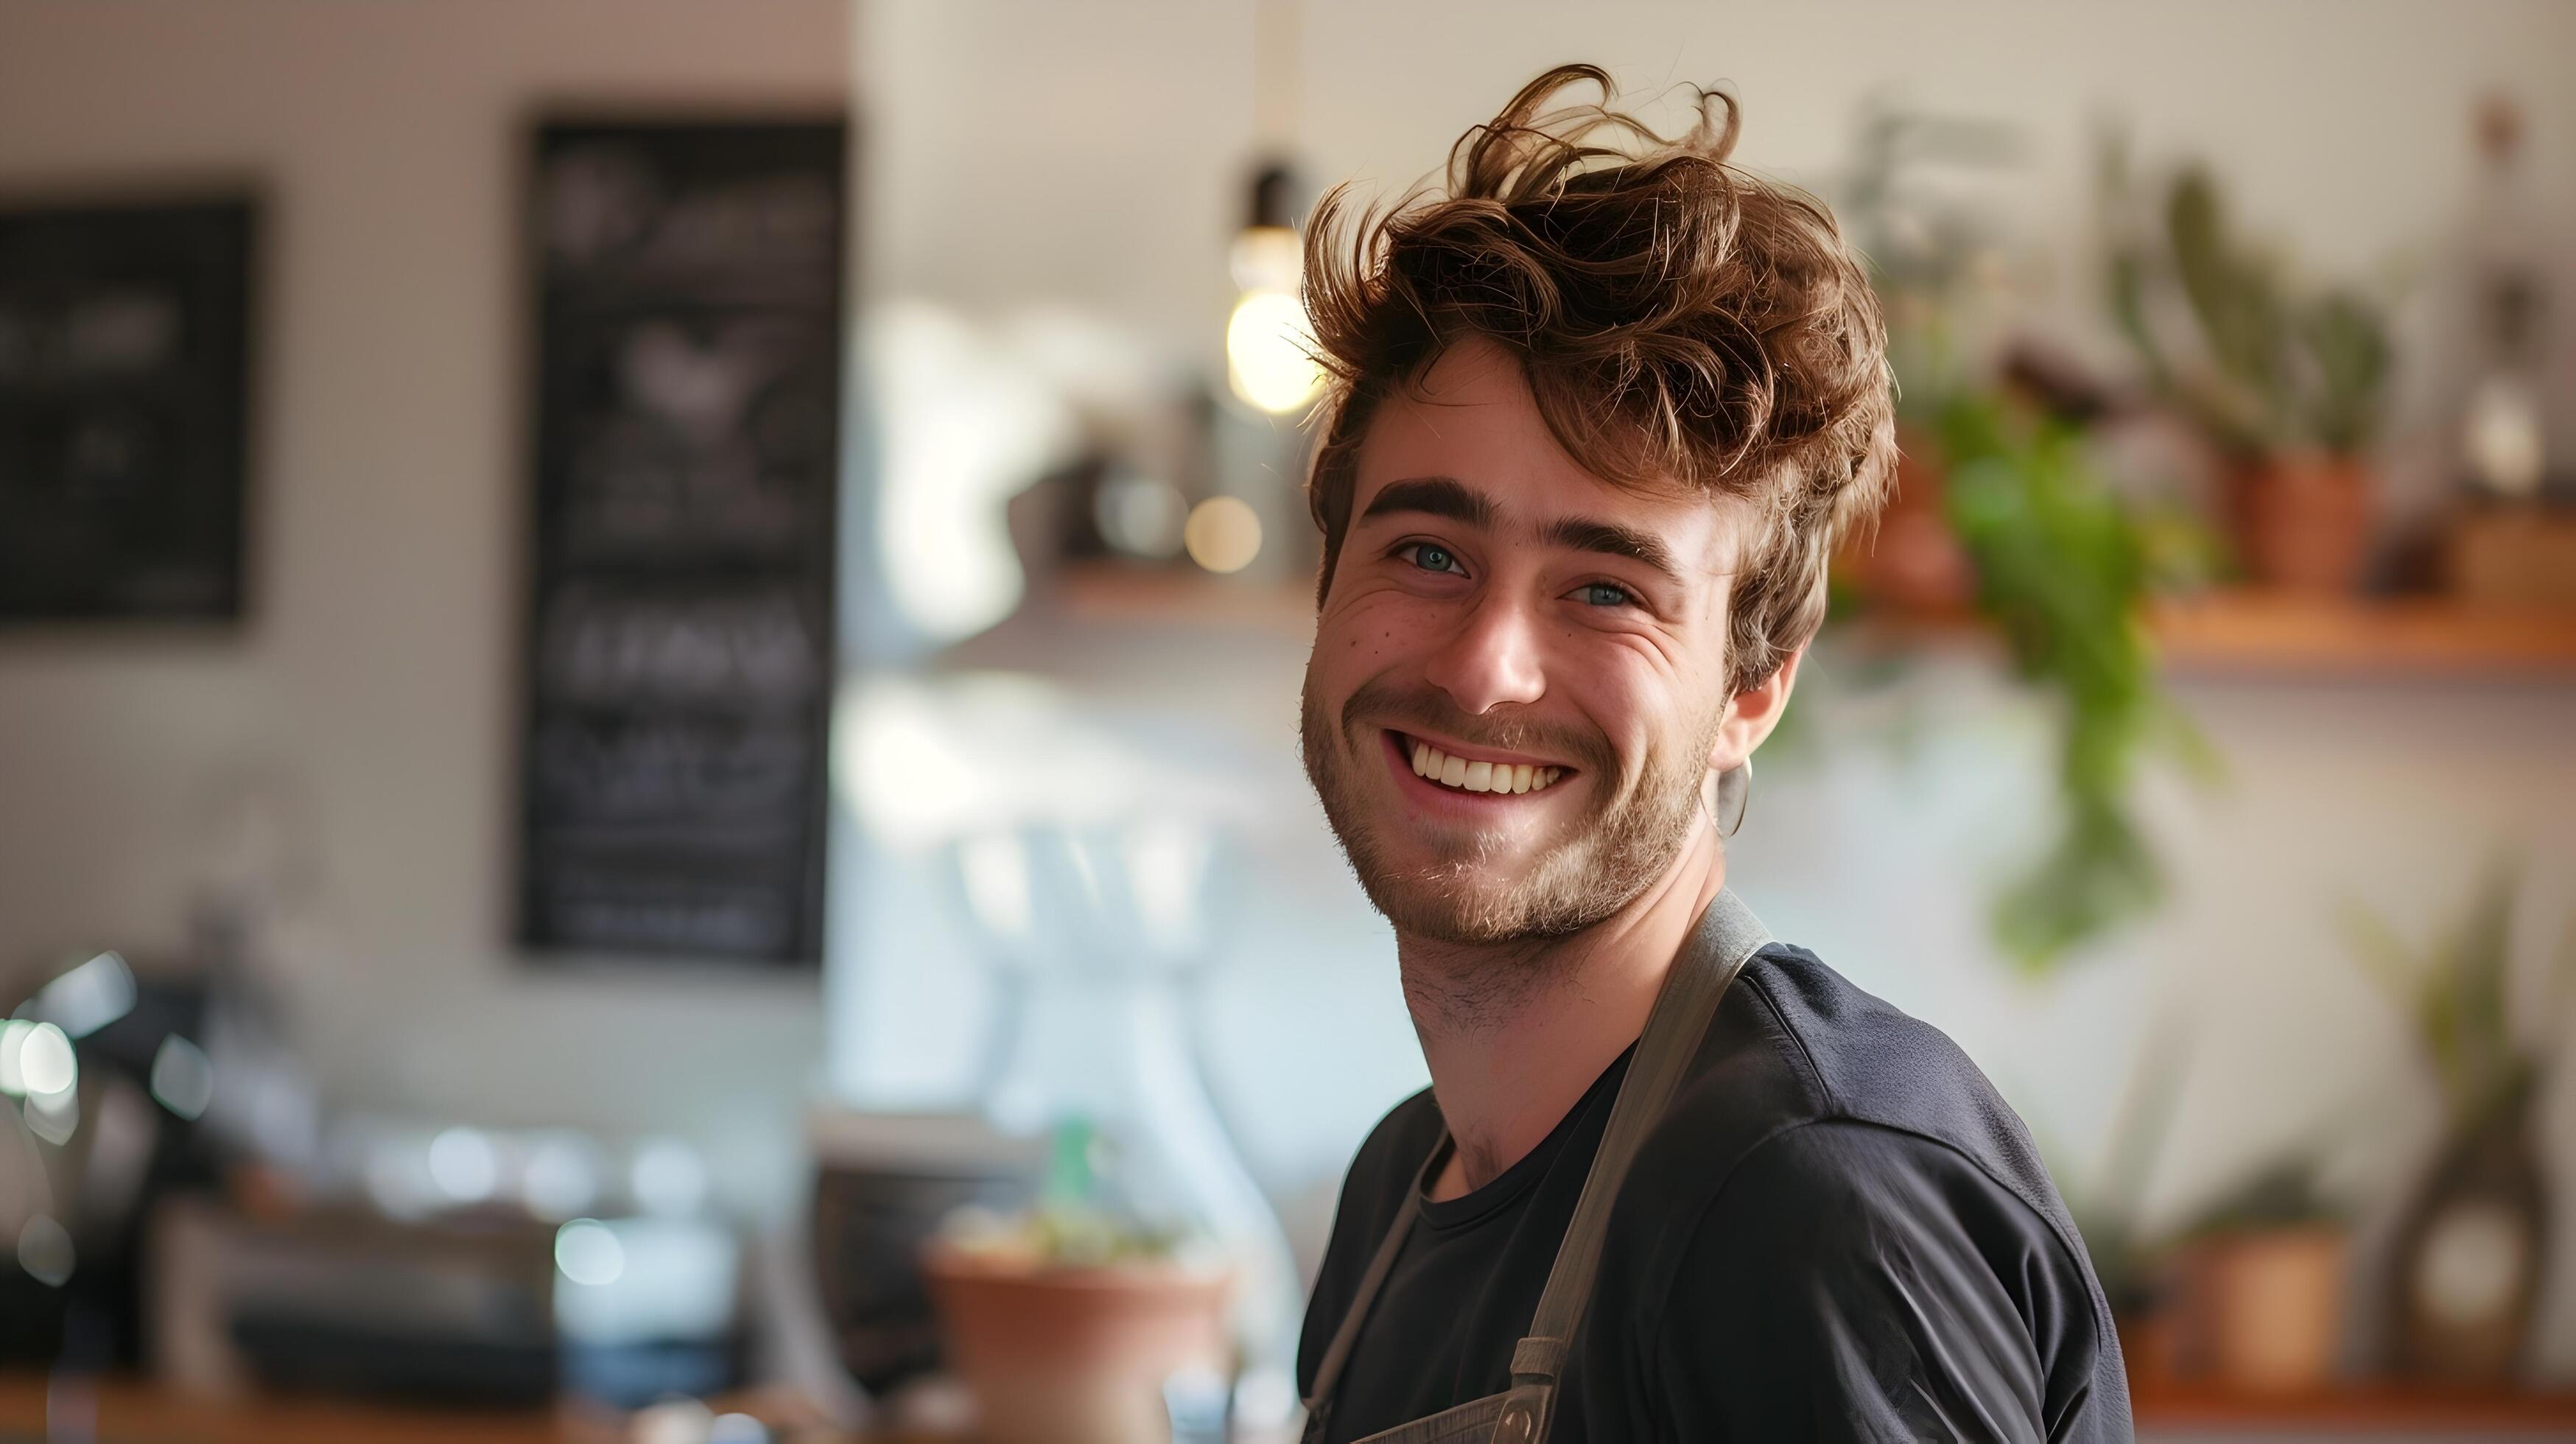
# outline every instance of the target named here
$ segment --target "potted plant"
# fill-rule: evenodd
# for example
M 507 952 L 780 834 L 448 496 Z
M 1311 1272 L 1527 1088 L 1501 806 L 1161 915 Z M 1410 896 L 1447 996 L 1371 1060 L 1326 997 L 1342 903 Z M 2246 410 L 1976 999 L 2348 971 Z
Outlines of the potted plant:
M 2374 526 L 2375 482 L 2365 457 L 2383 416 L 2390 364 L 2386 324 L 2377 307 L 2352 288 L 2297 289 L 2279 259 L 2236 235 L 2217 184 L 2205 168 L 2186 167 L 2169 187 L 2159 226 L 2139 220 L 2128 197 L 2125 162 L 2115 149 L 2104 167 L 2111 232 L 2109 290 L 2113 316 L 2142 359 L 2150 388 L 2195 420 L 2226 466 L 2226 511 L 2245 566 L 2259 583 L 2301 591 L 2335 593 L 2357 590 L 2365 572 Z M 2186 319 L 2198 342 L 2179 349 L 2167 337 Z
M 2400 1221 L 2388 1266 L 2388 1335 L 2399 1371 L 2467 1383 L 2500 1384 L 2512 1378 L 2522 1359 L 2549 1259 L 2551 1210 L 2534 1121 L 2540 1081 L 2558 1038 L 2551 1031 L 2519 1036 L 2512 1024 L 2510 939 L 2517 879 L 2510 867 L 2494 866 L 2460 916 L 2424 949 L 2409 948 L 2377 917 L 2355 907 L 2346 917 L 2354 950 L 2410 1020 L 2444 1103 L 2446 1135 Z M 2576 974 L 2576 927 L 2571 927 L 2555 967 L 2552 1003 L 2540 1015 L 2557 1024 Z
M 2309 1393 L 2323 1387 L 2333 1374 L 2341 1333 L 2350 1231 L 2341 1213 L 2318 1188 L 2311 1160 L 2292 1157 L 2262 1170 L 2207 1213 L 2173 1250 L 2172 1281 L 2179 1368 L 2251 1393 Z
M 924 1249 L 923 1273 L 942 1326 L 945 1356 L 976 1400 L 979 1438 L 998 1444 L 1131 1444 L 1172 1438 L 1175 1381 L 1205 1381 L 1221 1415 L 1233 1353 L 1226 1312 L 1233 1271 L 1173 1232 L 1140 1224 L 1101 1204 L 1091 1181 L 1089 1130 L 1071 1124 L 1059 1132 L 1042 1200 L 1035 1208 L 1010 1216 L 972 1207 L 959 1210 Z

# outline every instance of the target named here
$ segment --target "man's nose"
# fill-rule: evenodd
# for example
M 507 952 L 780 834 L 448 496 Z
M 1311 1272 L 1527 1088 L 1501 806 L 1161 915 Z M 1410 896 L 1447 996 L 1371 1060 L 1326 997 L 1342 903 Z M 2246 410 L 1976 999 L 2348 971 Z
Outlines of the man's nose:
M 1426 680 L 1447 693 L 1455 704 L 1470 715 L 1480 715 L 1498 706 L 1534 703 L 1545 691 L 1538 622 L 1526 608 L 1490 591 L 1477 601 L 1454 635 L 1445 641 L 1426 667 Z

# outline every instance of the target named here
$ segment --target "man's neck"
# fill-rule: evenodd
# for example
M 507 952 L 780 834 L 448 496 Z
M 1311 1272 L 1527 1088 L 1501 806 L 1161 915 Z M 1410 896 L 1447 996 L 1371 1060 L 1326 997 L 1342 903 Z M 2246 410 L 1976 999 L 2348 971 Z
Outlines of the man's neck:
M 1724 855 L 1704 817 L 1671 865 L 1651 886 L 1614 914 L 1580 933 L 1534 943 L 1459 945 L 1399 935 L 1398 950 L 1405 992 L 1455 1152 L 1432 1193 L 1447 1199 L 1484 1185 L 1538 1146 L 1614 1059 L 1639 1037 L 1674 957 L 1697 919 L 1724 883 Z

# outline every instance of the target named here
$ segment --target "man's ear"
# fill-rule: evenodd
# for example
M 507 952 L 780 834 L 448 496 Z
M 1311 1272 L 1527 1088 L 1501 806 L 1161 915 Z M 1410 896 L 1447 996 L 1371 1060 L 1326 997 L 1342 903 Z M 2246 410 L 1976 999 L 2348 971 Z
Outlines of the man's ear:
M 1735 694 L 1720 726 L 1708 760 L 1712 773 L 1724 773 L 1749 758 L 1776 726 L 1788 702 L 1806 649 L 1803 645 L 1786 656 L 1776 670 L 1759 685 Z

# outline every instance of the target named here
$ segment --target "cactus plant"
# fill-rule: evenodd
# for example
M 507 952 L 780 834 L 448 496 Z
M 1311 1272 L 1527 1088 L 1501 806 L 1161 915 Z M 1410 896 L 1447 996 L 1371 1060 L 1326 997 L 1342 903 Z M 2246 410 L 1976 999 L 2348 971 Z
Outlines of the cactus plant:
M 2131 198 L 2125 158 L 2114 151 L 2104 165 L 2106 198 L 2113 212 L 2108 287 L 2113 318 L 2140 354 L 2150 385 L 2192 415 L 2222 450 L 2241 462 L 2256 463 L 2286 452 L 2313 450 L 2349 457 L 2373 441 L 2385 406 L 2391 358 L 2385 319 L 2376 303 L 2348 286 L 2302 291 L 2289 281 L 2282 261 L 2239 236 L 2217 183 L 2205 167 L 2188 166 L 2175 177 L 2165 198 L 2160 228 L 2141 223 Z M 2163 318 L 2178 310 L 2189 315 L 2199 338 L 2189 353 L 2179 354 L 2163 332 L 2173 328 Z M 2181 305 L 2169 304 L 2167 291 L 2179 293 Z

